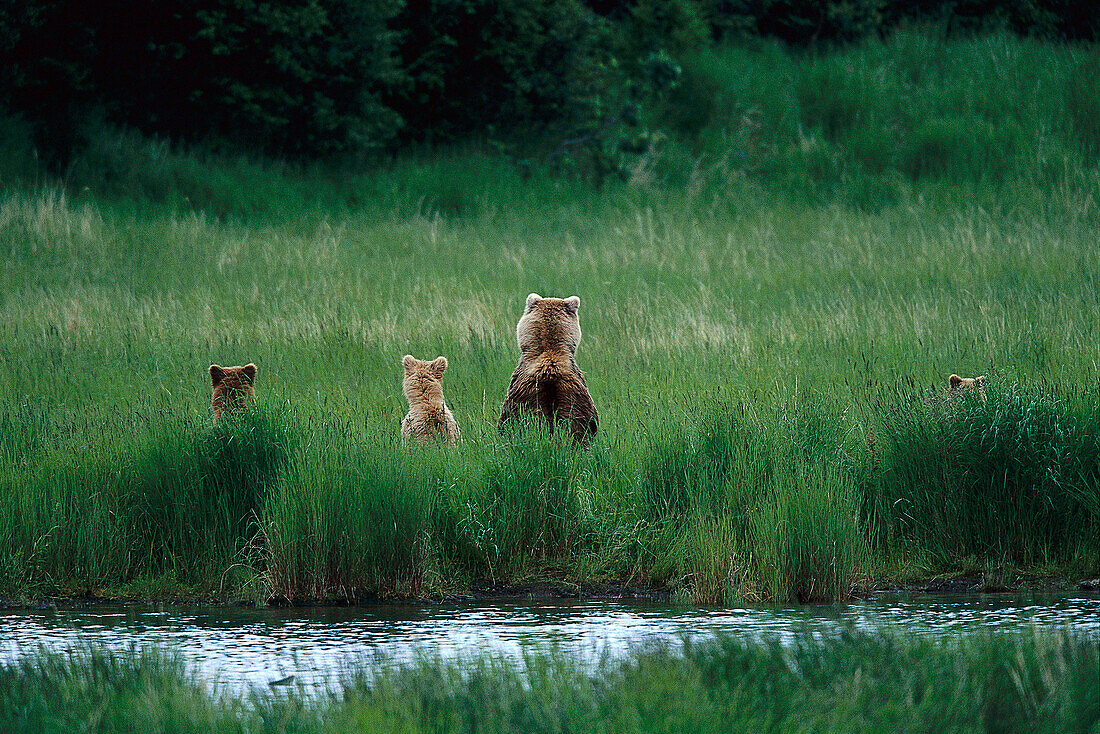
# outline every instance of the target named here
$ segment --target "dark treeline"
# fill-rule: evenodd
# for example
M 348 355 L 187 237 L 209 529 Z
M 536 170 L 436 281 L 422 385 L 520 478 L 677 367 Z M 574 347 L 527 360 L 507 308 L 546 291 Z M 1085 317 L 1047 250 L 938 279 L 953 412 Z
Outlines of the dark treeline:
M 743 36 L 775 37 L 800 46 L 852 41 L 910 22 L 938 24 L 947 35 L 994 27 L 1063 40 L 1095 40 L 1100 32 L 1100 5 L 1089 0 L 447 0 L 297 0 L 288 4 L 256 0 L 104 0 L 98 4 L 65 0 L 5 0 L 0 6 L 0 106 L 28 123 L 40 158 L 60 170 L 97 123 L 122 125 L 168 139 L 291 158 L 342 158 L 390 152 L 407 145 L 487 137 L 553 158 L 585 150 L 598 166 L 616 150 L 645 148 L 644 109 L 678 76 L 678 54 L 715 42 Z

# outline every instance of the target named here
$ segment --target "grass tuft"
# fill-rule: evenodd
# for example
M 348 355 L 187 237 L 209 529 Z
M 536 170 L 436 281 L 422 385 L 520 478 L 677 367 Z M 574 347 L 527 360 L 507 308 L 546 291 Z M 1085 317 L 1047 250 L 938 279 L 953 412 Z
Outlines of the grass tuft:
M 883 419 L 883 461 L 874 496 L 878 522 L 890 528 L 893 539 L 913 541 L 938 557 L 1006 558 L 1020 564 L 1057 563 L 1085 552 L 1095 554 L 1095 538 L 1100 529 L 1100 433 L 1100 413 L 1086 401 L 1074 403 L 1024 388 L 1018 384 L 995 381 L 986 387 L 984 398 L 973 392 L 953 401 L 935 392 L 892 408 Z

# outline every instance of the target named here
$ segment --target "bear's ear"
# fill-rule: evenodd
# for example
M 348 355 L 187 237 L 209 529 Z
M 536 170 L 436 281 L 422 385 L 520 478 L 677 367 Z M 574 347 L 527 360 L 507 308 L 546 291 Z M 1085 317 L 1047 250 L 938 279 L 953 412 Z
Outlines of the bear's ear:
M 539 301 L 543 300 L 541 296 L 536 293 L 532 293 L 527 296 L 525 308 L 525 312 L 531 310 Z
M 448 362 L 446 358 L 442 356 L 439 356 L 429 364 L 429 369 L 432 374 L 438 378 L 442 378 L 448 366 Z
M 218 386 L 224 379 L 226 374 L 223 368 L 216 364 L 211 364 L 209 367 L 209 372 L 213 386 Z
M 405 355 L 402 360 L 402 363 L 404 368 L 405 374 L 411 374 L 415 367 L 416 367 L 417 361 L 412 355 Z
M 949 378 L 949 384 L 951 389 L 957 389 L 963 382 L 962 378 L 955 374 L 951 374 Z
M 257 367 L 254 363 L 250 363 L 241 368 L 241 370 L 245 377 L 248 383 L 253 384 L 254 382 L 257 371 Z
M 566 311 L 571 315 L 575 315 L 578 313 L 579 309 L 580 300 L 578 296 L 572 296 L 563 300 L 566 307 Z
M 985 375 L 980 375 L 974 379 L 974 383 L 976 387 L 980 388 L 984 387 L 987 379 Z

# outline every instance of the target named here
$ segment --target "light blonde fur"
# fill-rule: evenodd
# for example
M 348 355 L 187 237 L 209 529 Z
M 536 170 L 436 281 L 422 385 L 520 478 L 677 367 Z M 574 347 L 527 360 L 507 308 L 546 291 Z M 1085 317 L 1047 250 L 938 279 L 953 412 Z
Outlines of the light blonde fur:
M 402 437 L 406 441 L 414 439 L 422 443 L 442 442 L 453 444 L 460 440 L 460 432 L 453 415 L 444 400 L 441 381 L 449 363 L 443 355 L 431 361 L 422 361 L 406 354 L 402 361 L 404 369 L 403 390 L 410 407 L 401 424 Z

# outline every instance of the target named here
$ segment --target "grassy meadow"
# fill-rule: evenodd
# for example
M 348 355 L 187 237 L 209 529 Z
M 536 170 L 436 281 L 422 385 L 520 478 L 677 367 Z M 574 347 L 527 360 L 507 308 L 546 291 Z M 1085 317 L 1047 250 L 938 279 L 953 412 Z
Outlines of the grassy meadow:
M 239 698 L 212 690 L 171 653 L 137 649 L 131 655 L 88 648 L 67 654 L 41 653 L 0 667 L 0 726 L 11 732 L 277 732 L 378 731 L 419 732 L 548 732 L 571 731 L 657 732 L 723 732 L 733 730 L 849 732 L 898 731 L 1095 732 L 1100 725 L 1100 661 L 1097 643 L 1062 633 L 1012 635 L 980 634 L 937 640 L 849 633 L 819 639 L 806 632 L 785 644 L 724 638 L 677 647 L 638 650 L 625 658 L 603 660 L 594 671 L 559 653 L 531 652 L 520 664 L 486 657 L 463 662 L 429 659 L 403 666 L 352 665 L 344 679 L 322 694 L 254 692 Z
M 536 583 L 565 589 L 654 587 L 697 602 L 845 598 L 855 582 L 971 571 L 1001 584 L 1020 572 L 1079 578 L 1100 574 L 1100 51 L 998 35 L 947 41 L 909 30 L 836 52 L 795 53 L 767 43 L 708 51 L 684 60 L 682 84 L 656 114 L 669 128 L 662 145 L 639 158 L 628 181 L 597 184 L 514 162 L 479 145 L 424 152 L 351 174 L 200 154 L 106 129 L 60 181 L 40 177 L 15 121 L 7 121 L 0 191 L 0 593 L 12 599 L 90 593 L 142 598 L 359 599 L 380 595 L 425 597 Z M 600 414 L 600 433 L 587 453 L 529 427 L 498 436 L 496 418 L 518 355 L 514 327 L 532 290 L 546 296 L 580 295 L 583 337 L 577 356 Z M 454 450 L 401 448 L 401 356 L 449 358 L 443 391 L 466 439 Z M 256 410 L 212 428 L 207 365 L 258 364 Z M 985 398 L 946 402 L 947 376 L 990 375 Z

